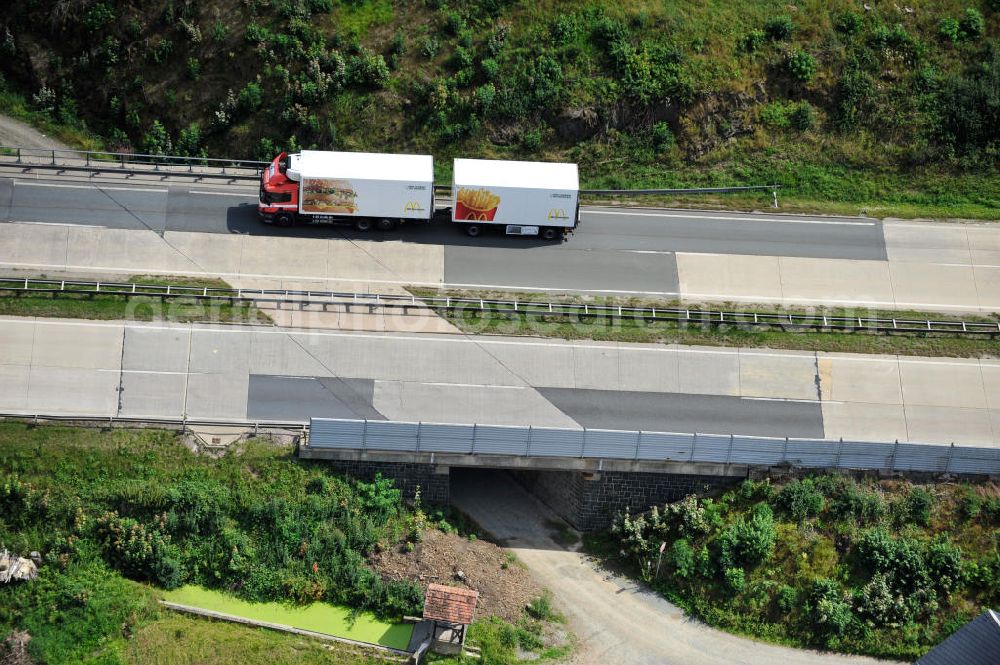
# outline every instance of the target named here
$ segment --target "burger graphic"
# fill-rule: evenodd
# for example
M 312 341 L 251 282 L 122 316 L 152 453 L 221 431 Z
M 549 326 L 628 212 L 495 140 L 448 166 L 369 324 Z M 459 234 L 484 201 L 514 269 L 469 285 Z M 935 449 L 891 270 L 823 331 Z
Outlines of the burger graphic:
M 349 181 L 340 179 L 326 179 L 321 178 L 307 180 L 303 185 L 303 211 L 332 214 L 355 214 L 358 209 L 356 202 L 357 193 Z

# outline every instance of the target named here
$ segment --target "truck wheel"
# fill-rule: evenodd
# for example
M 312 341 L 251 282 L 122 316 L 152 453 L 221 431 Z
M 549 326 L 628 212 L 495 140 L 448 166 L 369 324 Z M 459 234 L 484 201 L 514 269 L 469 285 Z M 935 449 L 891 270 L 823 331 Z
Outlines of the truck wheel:
M 370 219 L 364 218 L 360 218 L 355 221 L 354 225 L 357 230 L 363 232 L 370 231 L 372 227 L 372 223 Z
M 482 230 L 481 226 L 476 224 L 470 224 L 466 226 L 466 233 L 471 237 L 477 237 L 481 234 Z
M 551 227 L 546 227 L 541 230 L 541 237 L 546 240 L 555 240 L 560 236 L 558 229 Z
M 376 228 L 380 231 L 386 232 L 395 229 L 396 223 L 393 219 L 383 218 L 378 220 L 376 224 Z
M 293 218 L 288 213 L 283 213 L 275 217 L 275 224 L 280 227 L 287 228 L 293 226 Z

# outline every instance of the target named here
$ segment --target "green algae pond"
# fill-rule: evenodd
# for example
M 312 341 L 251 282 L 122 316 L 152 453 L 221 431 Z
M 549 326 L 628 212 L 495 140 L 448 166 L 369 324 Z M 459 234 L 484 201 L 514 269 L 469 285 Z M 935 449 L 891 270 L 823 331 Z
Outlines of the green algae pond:
M 405 651 L 409 643 L 413 628 L 411 624 L 397 624 L 381 621 L 369 613 L 354 614 L 349 608 L 319 602 L 301 606 L 274 602 L 258 603 L 245 601 L 225 593 L 196 586 L 188 585 L 178 589 L 163 592 L 163 600 L 170 602 L 258 621 L 283 625 L 353 640 L 375 644 Z

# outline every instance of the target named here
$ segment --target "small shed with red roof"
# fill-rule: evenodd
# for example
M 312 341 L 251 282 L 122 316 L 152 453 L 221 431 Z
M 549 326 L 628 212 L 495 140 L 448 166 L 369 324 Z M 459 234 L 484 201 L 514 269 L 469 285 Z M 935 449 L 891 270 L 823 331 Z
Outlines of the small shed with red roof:
M 444 654 L 460 654 L 465 642 L 467 626 L 472 623 L 479 595 L 477 591 L 433 583 L 428 586 L 422 618 L 433 623 L 432 640 L 432 650 Z

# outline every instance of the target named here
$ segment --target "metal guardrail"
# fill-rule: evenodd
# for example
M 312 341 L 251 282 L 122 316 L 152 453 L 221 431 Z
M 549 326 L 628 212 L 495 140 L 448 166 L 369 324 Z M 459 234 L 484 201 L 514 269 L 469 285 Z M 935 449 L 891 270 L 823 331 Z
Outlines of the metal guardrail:
M 811 468 L 830 468 L 986 475 L 1000 475 L 1000 449 L 919 443 L 876 442 L 683 433 L 587 429 L 577 430 L 556 428 L 312 418 L 307 446 L 311 449 L 331 449 L 392 452 L 469 454 L 690 463 L 694 462 Z
M 558 318 L 584 322 L 597 319 L 614 320 L 630 319 L 653 323 L 661 322 L 681 325 L 720 326 L 737 326 L 802 331 L 864 332 L 886 334 L 937 334 L 957 336 L 1000 336 L 1000 321 L 935 320 L 770 312 L 722 310 L 675 307 L 641 307 L 456 297 L 424 297 L 389 294 L 299 290 L 217 288 L 168 285 L 15 278 L 0 278 L 0 291 L 21 294 L 41 293 L 54 295 L 142 297 L 169 299 L 181 298 L 232 303 L 272 303 L 305 306 L 324 306 L 359 307 L 402 310 L 427 309 L 456 315 L 471 314 Z
M 204 178 L 224 178 L 234 180 L 258 180 L 260 171 L 271 163 L 263 161 L 107 152 L 60 149 L 29 148 L 13 146 L 0 146 L 0 165 L 6 163 L 44 169 L 101 172 L 107 171 L 148 175 L 183 175 Z M 780 185 L 663 189 L 581 189 L 579 193 L 584 196 L 670 195 L 683 194 L 732 193 L 751 191 L 770 191 L 775 198 Z M 453 188 L 449 185 L 434 185 L 435 194 L 451 194 Z
M 285 421 L 193 418 L 176 418 L 145 416 L 129 416 L 81 414 L 50 414 L 26 412 L 0 412 L 0 419 L 27 421 L 34 423 L 60 422 L 83 423 L 99 426 L 118 427 L 140 426 L 147 425 L 163 427 L 177 427 L 184 429 L 195 427 L 243 427 L 255 432 L 266 431 L 286 431 L 306 433 L 308 423 L 304 421 Z

